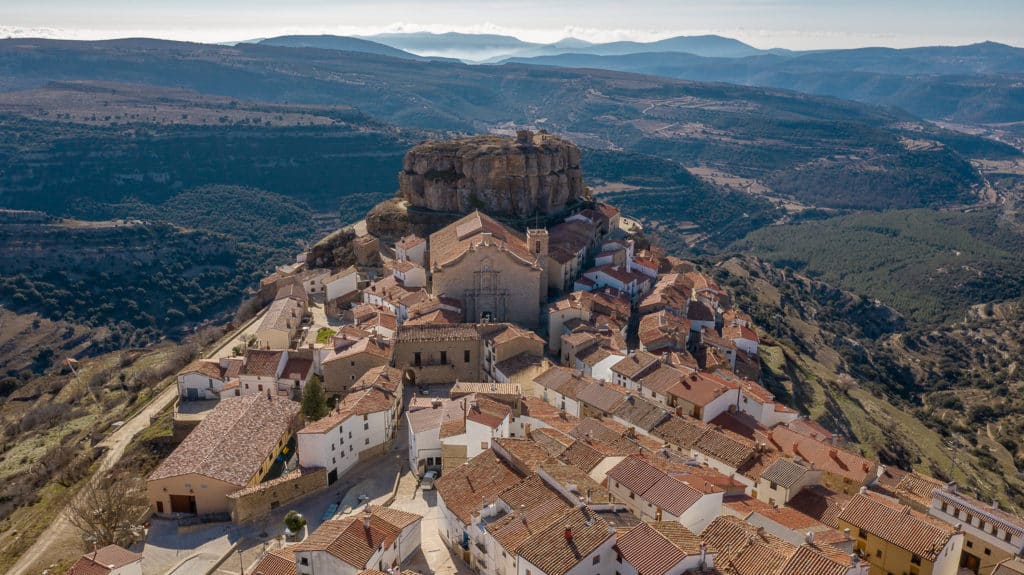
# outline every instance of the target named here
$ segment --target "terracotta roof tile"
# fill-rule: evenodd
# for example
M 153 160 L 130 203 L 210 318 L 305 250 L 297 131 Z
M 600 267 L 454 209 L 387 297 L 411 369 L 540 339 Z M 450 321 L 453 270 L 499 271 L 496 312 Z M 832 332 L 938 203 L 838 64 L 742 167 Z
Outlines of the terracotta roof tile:
M 607 523 L 598 515 L 586 508 L 576 508 L 569 511 L 546 529 L 536 534 L 521 545 L 517 553 L 547 575 L 565 575 L 613 536 Z M 571 534 L 571 541 L 566 535 L 567 529 Z
M 224 398 L 157 468 L 149 477 L 149 481 L 189 474 L 194 474 L 220 480 L 232 485 L 243 486 L 248 484 L 277 445 L 282 435 L 286 434 L 294 423 L 299 411 L 299 404 L 290 400 L 276 397 L 270 398 L 261 393 L 256 395 Z
M 521 478 L 509 465 L 502 461 L 493 452 L 488 450 L 473 458 L 464 465 L 444 474 L 436 483 L 439 498 L 443 500 L 445 505 L 459 520 L 468 525 L 472 515 L 481 508 L 482 503 L 493 503 L 501 493 L 520 482 Z
M 295 575 L 297 571 L 296 568 L 296 561 L 293 546 L 269 550 L 251 572 L 266 575 Z
M 834 492 L 822 486 L 812 486 L 803 489 L 787 503 L 788 506 L 801 512 L 834 529 L 839 529 L 838 516 L 852 498 L 851 496 Z
M 844 522 L 873 534 L 886 541 L 933 562 L 954 534 L 954 528 L 913 511 L 908 507 L 890 501 L 883 496 L 869 493 L 855 495 L 838 516 L 839 521 Z

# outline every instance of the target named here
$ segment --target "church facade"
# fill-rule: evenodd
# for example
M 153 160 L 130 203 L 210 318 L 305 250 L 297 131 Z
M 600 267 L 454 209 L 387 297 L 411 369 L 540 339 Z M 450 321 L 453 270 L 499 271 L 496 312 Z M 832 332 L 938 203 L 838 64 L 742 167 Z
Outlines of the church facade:
M 528 231 L 525 236 L 480 212 L 476 211 L 431 235 L 429 243 L 430 251 L 431 292 L 435 295 L 459 299 L 463 306 L 464 320 L 471 323 L 486 322 L 511 322 L 530 327 L 538 325 L 541 306 L 546 301 L 547 289 L 546 267 L 548 246 L 548 231 L 541 229 Z

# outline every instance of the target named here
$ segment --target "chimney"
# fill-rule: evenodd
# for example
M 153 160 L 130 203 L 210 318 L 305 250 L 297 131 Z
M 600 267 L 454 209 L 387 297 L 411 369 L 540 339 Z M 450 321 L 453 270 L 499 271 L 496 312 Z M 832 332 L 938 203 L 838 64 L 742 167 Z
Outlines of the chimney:
M 851 532 L 849 528 L 845 528 L 843 532 L 844 534 L 845 539 L 848 540 L 850 539 Z
M 706 569 L 706 560 L 707 546 L 705 542 L 701 540 L 700 547 L 700 564 L 699 566 L 701 570 Z
M 571 542 L 573 541 L 573 537 L 572 530 L 570 525 L 566 525 L 564 531 L 564 538 L 567 542 Z
M 372 514 L 369 510 L 366 510 L 363 515 L 363 525 L 365 530 L 368 531 L 370 530 Z
M 586 500 L 587 504 L 591 504 L 592 502 L 592 495 L 593 491 L 592 488 L 588 487 L 586 491 Z
M 518 515 L 523 524 L 527 524 L 526 513 L 526 505 L 524 504 L 520 504 L 518 512 Z
M 992 509 L 994 510 L 998 510 L 999 508 L 999 502 L 994 500 L 993 499 L 991 506 Z
M 809 545 L 814 545 L 814 533 L 810 531 L 808 531 L 805 535 L 805 542 Z
M 855 553 L 850 554 L 851 560 L 851 565 L 852 567 L 856 567 L 859 565 L 860 559 L 859 555 Z
M 867 487 L 862 485 L 859 490 L 859 493 L 862 495 L 866 495 L 868 490 Z

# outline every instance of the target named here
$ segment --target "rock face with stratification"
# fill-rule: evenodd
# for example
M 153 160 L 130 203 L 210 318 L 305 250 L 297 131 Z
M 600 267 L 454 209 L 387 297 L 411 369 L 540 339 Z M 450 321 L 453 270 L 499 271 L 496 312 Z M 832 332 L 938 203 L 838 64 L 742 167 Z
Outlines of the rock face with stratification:
M 423 143 L 411 149 L 404 158 L 403 169 L 399 174 L 400 196 L 412 206 L 442 212 L 466 213 L 479 209 L 490 215 L 526 217 L 557 212 L 584 196 L 579 148 L 574 144 L 550 134 L 520 131 L 515 138 L 490 135 Z

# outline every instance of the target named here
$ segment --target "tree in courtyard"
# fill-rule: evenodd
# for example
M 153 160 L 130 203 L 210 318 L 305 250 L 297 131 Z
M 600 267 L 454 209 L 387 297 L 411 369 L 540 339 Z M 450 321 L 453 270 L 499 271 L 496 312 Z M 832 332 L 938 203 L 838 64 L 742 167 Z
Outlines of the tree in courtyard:
M 113 544 L 127 546 L 132 543 L 143 519 L 148 514 L 149 506 L 145 492 L 145 484 L 141 478 L 124 473 L 101 474 L 89 482 L 79 494 L 74 497 L 68 509 L 68 518 L 72 525 L 79 529 L 87 539 L 93 541 L 98 546 Z
M 309 382 L 305 386 L 302 397 L 301 408 L 304 417 L 309 421 L 315 421 L 325 416 L 330 410 L 322 384 L 318 376 L 313 375 Z
M 303 515 L 294 510 L 291 510 L 285 515 L 284 522 L 289 531 L 294 534 L 300 532 L 307 523 L 307 522 Z

